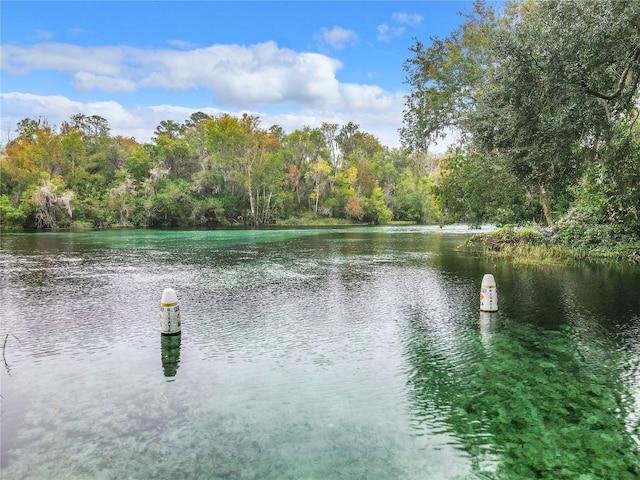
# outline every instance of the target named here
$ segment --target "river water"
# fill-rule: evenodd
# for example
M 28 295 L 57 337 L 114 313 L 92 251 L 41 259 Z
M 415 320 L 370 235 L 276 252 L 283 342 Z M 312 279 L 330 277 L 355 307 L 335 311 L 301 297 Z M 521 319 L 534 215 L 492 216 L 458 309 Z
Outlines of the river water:
M 1 479 L 527 479 L 631 479 L 640 477 L 640 266 L 579 265 L 568 267 L 524 267 L 458 253 L 455 249 L 470 233 L 461 228 L 374 227 L 368 228 L 177 231 L 134 230 L 74 233 L 4 234 L 0 235 L 2 376 Z M 180 304 L 183 332 L 177 336 L 159 335 L 159 301 L 165 287 L 175 288 Z M 496 315 L 479 313 L 479 289 L 484 273 L 492 273 L 497 281 L 500 309 Z

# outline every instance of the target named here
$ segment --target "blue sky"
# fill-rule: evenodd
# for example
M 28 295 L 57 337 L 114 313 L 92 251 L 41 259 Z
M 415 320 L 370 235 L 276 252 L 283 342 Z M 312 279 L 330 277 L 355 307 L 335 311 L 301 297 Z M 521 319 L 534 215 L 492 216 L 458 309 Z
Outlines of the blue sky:
M 416 38 L 428 45 L 431 36 L 445 37 L 465 20 L 457 13 L 473 9 L 470 1 L 215 1 L 85 1 L 3 1 L 0 5 L 1 31 L 1 140 L 5 142 L 20 119 L 43 117 L 56 126 L 76 113 L 106 117 L 114 135 L 133 136 L 140 142 L 149 142 L 160 120 L 182 122 L 197 110 L 213 115 L 228 113 L 236 115 L 246 112 L 259 116 L 264 129 L 277 123 L 288 133 L 304 126 L 317 127 L 324 121 L 344 124 L 350 121 L 359 124 L 361 130 L 375 135 L 384 145 L 397 148 L 407 87 L 402 65 L 412 55 L 408 50 Z

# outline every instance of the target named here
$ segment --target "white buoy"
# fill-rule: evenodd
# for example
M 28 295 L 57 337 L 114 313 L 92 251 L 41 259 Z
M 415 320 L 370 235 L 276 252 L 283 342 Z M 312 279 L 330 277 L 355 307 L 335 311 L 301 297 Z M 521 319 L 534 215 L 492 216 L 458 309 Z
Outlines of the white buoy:
M 181 316 L 177 296 L 173 288 L 165 288 L 162 295 L 160 307 L 160 330 L 162 334 L 170 334 L 168 335 L 176 334 L 181 332 Z
M 492 274 L 485 274 L 482 280 L 480 299 L 480 310 L 486 312 L 494 312 L 498 311 L 498 300 L 496 283 Z

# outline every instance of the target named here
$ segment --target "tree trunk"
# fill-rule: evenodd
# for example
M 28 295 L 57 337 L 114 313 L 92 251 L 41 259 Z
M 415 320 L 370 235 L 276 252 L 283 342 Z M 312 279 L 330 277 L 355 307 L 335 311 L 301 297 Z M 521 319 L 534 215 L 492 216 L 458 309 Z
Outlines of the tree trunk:
M 247 179 L 246 183 L 249 196 L 250 209 L 252 218 L 251 222 L 254 226 L 258 226 L 258 221 L 256 209 L 256 199 L 254 199 L 252 188 L 252 183 L 251 172 L 250 168 L 247 168 Z
M 551 209 L 549 196 L 545 189 L 543 185 L 540 185 L 540 189 L 539 194 L 540 201 L 546 221 L 549 228 L 553 227 L 554 222 Z

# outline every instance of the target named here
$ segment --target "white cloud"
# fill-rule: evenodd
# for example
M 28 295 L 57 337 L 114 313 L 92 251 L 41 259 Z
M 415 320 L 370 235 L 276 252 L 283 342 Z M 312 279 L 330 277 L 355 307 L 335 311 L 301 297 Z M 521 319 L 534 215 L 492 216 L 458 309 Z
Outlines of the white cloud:
M 25 118 L 46 118 L 51 125 L 59 126 L 76 113 L 101 116 L 107 120 L 112 134 L 135 138 L 139 143 L 150 142 L 155 129 L 162 120 L 173 120 L 181 124 L 198 110 L 211 115 L 218 115 L 224 113 L 239 115 L 245 112 L 259 116 L 264 129 L 278 123 L 288 134 L 305 126 L 320 127 L 323 122 L 333 122 L 343 125 L 350 121 L 360 125 L 360 129 L 377 137 L 384 146 L 395 147 L 399 146 L 398 133 L 402 120 L 402 93 L 390 94 L 377 87 L 348 84 L 340 87 L 345 109 L 303 108 L 285 113 L 272 113 L 255 110 L 225 110 L 211 107 L 193 108 L 170 105 L 139 106 L 128 108 L 114 101 L 92 102 L 78 102 L 61 95 L 45 96 L 17 92 L 1 93 L 0 100 L 2 141 L 6 142 L 7 138 L 15 129 L 18 122 Z
M 163 49 L 140 49 L 128 47 L 86 47 L 57 43 L 41 43 L 28 48 L 3 44 L 0 51 L 2 69 L 13 75 L 24 75 L 36 70 L 60 71 L 72 78 L 75 87 L 86 90 L 95 88 L 110 92 L 131 92 L 140 88 L 163 88 L 180 91 L 202 87 L 209 89 L 217 102 L 237 108 L 256 107 L 285 102 L 301 103 L 307 106 L 332 105 L 339 100 L 336 72 L 343 66 L 338 60 L 318 53 L 299 53 L 289 49 L 279 47 L 273 41 L 248 46 L 232 45 L 217 45 L 189 50 Z
M 384 42 L 389 42 L 396 38 L 401 37 L 405 33 L 407 25 L 413 27 L 419 25 L 424 19 L 420 14 L 409 14 L 405 12 L 394 12 L 392 15 L 393 26 L 388 23 L 384 23 L 377 26 L 377 40 Z
M 404 95 L 400 92 L 390 93 L 375 85 L 345 84 L 341 84 L 341 96 L 346 110 L 370 114 L 381 115 L 387 116 L 389 113 L 395 117 L 396 112 L 401 113 L 404 105 Z
M 171 39 L 173 40 L 168 40 L 167 43 L 172 46 L 183 49 L 195 48 L 197 45 L 196 43 L 189 41 L 182 40 L 176 39 Z
M 125 47 L 83 47 L 67 44 L 50 42 L 46 43 L 40 43 L 28 48 L 11 45 L 0 45 L 1 68 L 13 75 L 23 75 L 35 70 L 50 70 L 59 71 L 71 75 L 81 71 L 102 75 L 121 76 L 125 74 L 124 64 L 126 57 L 134 54 L 136 50 Z
M 41 41 L 45 41 L 49 40 L 55 36 L 56 35 L 52 32 L 44 30 L 38 30 L 37 29 L 36 34 L 37 39 Z
M 235 45 L 218 45 L 186 52 L 168 51 L 149 52 L 145 59 L 144 71 L 148 73 L 138 81 L 140 87 L 158 87 L 179 90 L 204 86 L 212 92 L 216 102 L 239 108 L 255 107 L 285 103 L 301 103 L 306 105 L 333 104 L 338 100 L 336 72 L 341 66 L 340 62 L 324 55 L 313 53 L 298 53 L 288 49 L 279 48 L 273 41 L 247 47 Z
M 385 24 L 378 25 L 377 30 L 378 34 L 377 39 L 383 41 L 388 41 L 389 37 L 388 35 L 389 33 L 389 26 L 387 23 L 383 23 Z
M 0 104 L 2 112 L 2 127 L 3 133 L 15 127 L 16 123 L 24 118 L 44 117 L 53 125 L 59 126 L 62 122 L 68 120 L 73 114 L 82 113 L 89 115 L 98 115 L 104 117 L 111 123 L 112 121 L 120 125 L 123 130 L 136 125 L 140 119 L 134 112 L 126 110 L 122 105 L 113 101 L 91 102 L 78 102 L 61 95 L 52 95 L 46 96 L 15 92 L 0 94 Z
M 69 35 L 76 36 L 85 35 L 83 34 L 90 33 L 85 30 L 85 29 L 77 27 L 69 29 L 68 28 L 67 32 Z
M 412 26 L 416 26 L 420 24 L 424 19 L 421 15 L 417 14 L 410 14 L 403 12 L 396 12 L 392 14 L 392 19 L 397 22 L 403 24 L 411 25 Z
M 121 78 L 105 75 L 98 75 L 84 71 L 80 71 L 73 75 L 74 86 L 80 90 L 89 90 L 95 88 L 102 90 L 109 93 L 122 92 L 133 92 L 136 88 L 135 82 L 132 81 L 125 78 Z
M 385 23 L 377 26 L 377 40 L 385 42 L 390 42 L 394 38 L 399 37 L 403 35 L 405 31 L 405 27 L 392 27 Z
M 338 26 L 335 26 L 330 30 L 326 28 L 322 28 L 319 33 L 315 35 L 315 39 L 322 45 L 327 45 L 335 50 L 339 50 L 344 49 L 347 44 L 355 44 L 359 38 L 355 32 Z

